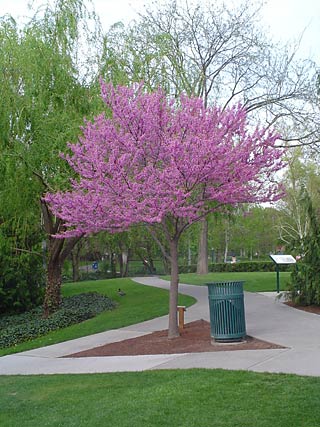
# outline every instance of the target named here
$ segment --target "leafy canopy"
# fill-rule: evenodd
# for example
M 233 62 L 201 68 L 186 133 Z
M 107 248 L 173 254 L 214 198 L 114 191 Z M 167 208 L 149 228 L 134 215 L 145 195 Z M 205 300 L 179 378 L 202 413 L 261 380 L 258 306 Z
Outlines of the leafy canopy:
M 281 194 L 278 184 L 272 181 L 274 173 L 283 166 L 281 159 L 282 151 L 274 147 L 279 135 L 262 128 L 248 129 L 245 109 L 239 105 L 224 109 L 215 106 L 206 108 L 202 99 L 182 95 L 179 100 L 168 100 L 165 93 L 160 89 L 152 93 L 146 93 L 142 84 L 130 87 L 114 87 L 101 81 L 102 99 L 112 112 L 112 117 L 101 114 L 92 122 L 86 122 L 77 144 L 69 144 L 72 154 L 66 156 L 67 161 L 80 177 L 72 182 L 72 191 L 46 195 L 46 199 L 55 214 L 64 219 L 69 230 L 66 235 L 76 235 L 104 230 L 123 230 L 134 224 L 140 223 L 157 224 L 170 221 L 180 233 L 192 223 L 221 206 L 246 202 L 262 202 L 276 200 Z

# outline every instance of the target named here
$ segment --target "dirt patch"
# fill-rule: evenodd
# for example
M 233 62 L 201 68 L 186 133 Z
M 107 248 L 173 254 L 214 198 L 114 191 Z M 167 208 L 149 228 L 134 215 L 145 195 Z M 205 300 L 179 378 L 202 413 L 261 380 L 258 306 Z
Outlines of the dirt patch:
M 247 336 L 244 342 L 228 344 L 226 343 L 212 343 L 210 332 L 210 323 L 203 320 L 199 320 L 186 324 L 179 338 L 168 340 L 167 335 L 167 330 L 158 331 L 150 334 L 139 337 L 108 344 L 88 350 L 66 356 L 67 357 L 88 357 L 111 356 L 140 355 L 163 354 L 193 353 L 196 352 L 211 352 L 222 351 L 271 349 L 286 348 L 279 345 L 260 340 L 253 337 Z
M 287 302 L 285 302 L 285 304 L 296 309 L 297 309 L 311 313 L 320 315 L 320 306 L 313 305 L 307 306 L 299 306 L 294 304 L 293 302 L 289 301 Z

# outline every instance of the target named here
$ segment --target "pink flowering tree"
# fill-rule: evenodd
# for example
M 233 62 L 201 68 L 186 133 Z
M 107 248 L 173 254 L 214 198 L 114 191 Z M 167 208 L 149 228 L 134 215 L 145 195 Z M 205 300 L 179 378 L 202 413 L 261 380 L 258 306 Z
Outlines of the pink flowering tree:
M 125 230 L 134 225 L 147 225 L 154 238 L 161 244 L 157 236 L 160 229 L 168 241 L 169 252 L 161 245 L 162 251 L 171 263 L 171 277 L 169 311 L 169 338 L 179 335 L 176 314 L 178 299 L 178 246 L 181 235 L 189 226 L 214 211 L 240 203 L 273 201 L 280 197 L 281 189 L 273 179 L 274 173 L 282 167 L 281 157 L 282 152 L 274 146 L 278 136 L 270 130 L 248 127 L 245 109 L 239 105 L 223 110 L 217 106 L 205 108 L 202 100 L 182 95 L 179 100 L 169 100 L 162 90 L 147 94 L 141 84 L 131 87 L 117 87 L 101 82 L 102 97 L 108 112 L 100 115 L 92 122 L 86 122 L 82 130 L 82 134 L 77 144 L 68 144 L 72 154 L 64 156 L 78 177 L 71 180 L 71 191 L 48 194 L 44 197 L 54 214 L 63 220 L 68 230 L 59 237 L 73 237 L 106 230 L 113 232 Z

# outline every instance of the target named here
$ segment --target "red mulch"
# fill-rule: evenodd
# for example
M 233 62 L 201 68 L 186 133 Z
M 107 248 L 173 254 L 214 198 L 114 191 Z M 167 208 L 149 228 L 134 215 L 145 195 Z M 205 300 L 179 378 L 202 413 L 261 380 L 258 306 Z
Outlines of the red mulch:
M 203 320 L 199 320 L 186 324 L 179 338 L 167 339 L 167 330 L 154 332 L 143 336 L 105 345 L 88 350 L 66 356 L 67 357 L 86 357 L 109 356 L 139 355 L 162 354 L 170 354 L 199 352 L 214 352 L 219 351 L 242 350 L 273 349 L 284 347 L 248 336 L 245 339 L 245 341 L 237 343 L 220 343 L 212 342 L 210 334 L 210 324 Z

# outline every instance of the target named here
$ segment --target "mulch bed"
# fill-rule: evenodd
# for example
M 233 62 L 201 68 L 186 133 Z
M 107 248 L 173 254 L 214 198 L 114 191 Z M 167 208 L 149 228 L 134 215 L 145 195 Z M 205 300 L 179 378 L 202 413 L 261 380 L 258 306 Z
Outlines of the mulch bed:
M 279 345 L 260 340 L 253 337 L 247 336 L 243 342 L 235 343 L 218 343 L 212 342 L 210 334 L 210 323 L 203 320 L 199 320 L 186 324 L 179 338 L 167 339 L 167 330 L 158 331 L 147 335 L 101 346 L 88 350 L 69 355 L 64 357 L 88 357 L 111 356 L 143 355 L 160 354 L 194 353 L 199 352 L 208 352 L 244 350 L 273 349 L 286 348 Z
M 311 313 L 320 315 L 320 306 L 313 305 L 307 306 L 300 306 L 296 305 L 293 303 L 289 301 L 287 302 L 285 302 L 285 304 L 296 309 L 297 309 Z

